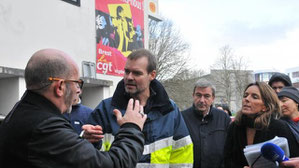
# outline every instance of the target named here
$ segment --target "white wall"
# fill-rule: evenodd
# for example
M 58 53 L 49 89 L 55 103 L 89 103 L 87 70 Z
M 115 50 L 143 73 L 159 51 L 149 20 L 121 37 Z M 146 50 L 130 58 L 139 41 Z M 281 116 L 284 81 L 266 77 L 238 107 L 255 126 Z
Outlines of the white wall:
M 31 55 L 38 50 L 45 48 L 56 48 L 66 52 L 72 56 L 79 66 L 82 77 L 82 61 L 92 62 L 96 63 L 96 41 L 95 18 L 95 0 L 81 0 L 81 6 L 79 7 L 60 0 L 0 0 L 0 59 L 1 57 L 0 66 L 20 69 L 24 69 Z M 0 78 L 0 113 L 3 111 L 8 112 L 12 107 L 21 97 L 26 89 L 24 78 Z M 97 74 L 96 77 L 98 79 L 114 81 L 112 87 L 91 87 L 84 90 L 83 95 L 84 99 L 82 103 L 93 108 L 103 99 L 112 96 L 117 84 L 123 78 L 120 77 Z
M 12 109 L 15 104 L 19 99 L 19 78 L 17 77 L 13 77 L 15 78 L 10 78 L 0 79 L 0 114 L 5 115 Z
M 26 88 L 25 79 L 22 77 L 21 76 L 18 80 L 18 89 L 19 87 L 18 92 L 19 93 L 18 98 L 20 99 L 23 95 L 26 90 Z
M 60 0 L 0 0 L 0 47 L 0 53 L 1 59 L 0 66 L 24 69 L 27 62 L 31 55 L 36 51 L 43 48 L 55 48 L 60 49 L 72 55 L 82 69 L 81 62 L 86 61 L 95 62 L 96 56 L 95 25 L 95 8 L 93 0 L 81 0 L 81 7 L 70 4 Z

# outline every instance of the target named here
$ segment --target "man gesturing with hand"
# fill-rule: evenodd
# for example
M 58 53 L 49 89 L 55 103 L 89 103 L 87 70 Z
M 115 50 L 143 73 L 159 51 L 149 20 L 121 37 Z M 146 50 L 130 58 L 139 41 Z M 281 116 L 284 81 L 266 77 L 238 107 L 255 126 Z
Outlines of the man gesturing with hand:
M 100 103 L 90 115 L 88 122 L 93 125 L 99 125 L 98 129 L 86 129 L 84 136 L 92 140 L 103 138 L 99 141 L 102 145 L 97 147 L 104 151 L 110 151 L 120 127 L 125 122 L 130 123 L 134 121 L 143 131 L 145 138 L 145 142 L 143 154 L 136 167 L 141 168 L 149 167 L 153 168 L 160 167 L 166 168 L 173 167 L 192 167 L 193 163 L 193 144 L 186 125 L 180 112 L 176 104 L 169 98 L 164 86 L 156 79 L 156 70 L 157 64 L 155 56 L 149 51 L 145 49 L 139 49 L 134 51 L 128 56 L 124 70 L 123 80 L 119 82 L 112 97 L 102 100 Z M 132 99 L 136 100 L 135 105 L 132 111 L 126 111 L 126 107 L 131 108 Z M 143 127 L 143 124 L 146 117 L 146 121 Z M 134 113 L 138 111 L 138 116 Z M 138 108 L 139 104 L 143 106 Z M 141 121 L 135 122 L 137 120 Z
M 68 54 L 56 49 L 43 49 L 35 53 L 30 59 L 25 69 L 25 79 L 27 89 L 20 101 L 16 104 L 0 126 L 0 167 L 5 168 L 9 167 L 36 168 L 113 168 L 134 168 L 141 157 L 144 149 L 145 139 L 141 131 L 147 116 L 139 113 L 141 107 L 138 101 L 133 102 L 133 98 L 128 102 L 128 106 L 124 107 L 123 117 L 117 109 L 115 112 L 119 126 L 117 123 L 118 130 L 115 135 L 109 151 L 103 152 L 97 149 L 89 142 L 77 134 L 69 122 L 64 118 L 62 114 L 71 111 L 72 102 L 77 99 L 83 86 L 83 82 L 79 77 L 79 70 L 78 66 L 72 58 Z M 86 139 L 96 142 L 97 139 L 103 138 L 101 126 L 93 126 L 89 125 L 84 129 L 95 132 L 85 135 Z M 90 136 L 94 133 L 98 134 Z
M 126 123 L 131 124 L 129 123 L 133 123 L 139 126 L 140 130 L 144 129 L 143 128 L 143 126 L 147 117 L 146 114 L 143 114 L 143 107 L 144 106 L 140 105 L 139 100 L 135 100 L 135 103 L 133 99 L 130 99 L 128 103 L 127 110 L 124 116 L 123 117 L 121 113 L 118 109 L 114 109 L 113 112 L 116 117 L 117 123 L 121 126 Z M 83 137 L 89 141 L 89 142 L 94 143 L 98 142 L 100 140 L 105 136 L 101 135 L 103 134 L 102 127 L 98 125 L 94 126 L 94 125 L 87 124 L 83 126 L 82 129 L 85 130 L 83 133 L 81 133 Z M 142 114 L 141 112 L 142 110 Z

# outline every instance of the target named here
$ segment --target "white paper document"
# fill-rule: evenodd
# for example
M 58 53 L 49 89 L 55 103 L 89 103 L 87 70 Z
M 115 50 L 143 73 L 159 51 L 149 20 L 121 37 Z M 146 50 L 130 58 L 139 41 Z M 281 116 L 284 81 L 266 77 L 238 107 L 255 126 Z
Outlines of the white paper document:
M 277 145 L 284 150 L 285 154 L 285 156 L 289 157 L 289 148 L 287 139 L 283 137 L 277 137 L 277 136 L 272 139 L 261 143 L 251 145 L 247 145 L 244 149 L 244 154 L 249 165 L 252 168 L 278 168 L 278 167 L 277 163 L 275 163 L 264 158 L 261 154 L 261 148 L 263 145 L 264 144 L 269 142 L 273 143 Z M 253 165 L 253 167 L 251 166 Z M 254 166 L 253 164 L 254 163 Z

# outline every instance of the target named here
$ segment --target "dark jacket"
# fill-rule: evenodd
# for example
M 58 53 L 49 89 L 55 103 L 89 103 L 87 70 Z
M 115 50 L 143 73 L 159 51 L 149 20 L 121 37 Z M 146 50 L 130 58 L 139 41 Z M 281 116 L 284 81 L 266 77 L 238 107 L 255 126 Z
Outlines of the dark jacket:
M 248 166 L 243 150 L 247 144 L 246 127 L 244 126 L 240 126 L 235 124 L 233 121 L 228 130 L 227 138 L 225 146 L 225 168 L 243 168 L 244 166 Z M 275 136 L 287 138 L 289 146 L 290 152 L 290 157 L 295 157 L 299 156 L 299 146 L 287 125 L 283 121 L 274 119 L 271 119 L 270 124 L 268 128 L 263 130 L 257 130 L 255 135 L 254 138 L 253 144 L 261 143 L 262 142 L 273 139 Z
M 216 168 L 223 167 L 223 152 L 227 131 L 229 125 L 231 121 L 230 117 L 223 111 L 213 107 L 211 107 L 208 115 L 203 118 L 203 115 L 192 106 L 188 109 L 182 111 L 183 116 L 190 133 L 193 142 L 194 158 L 194 168 Z
M 86 140 L 80 138 L 78 134 L 73 129 L 69 122 L 64 119 L 58 108 L 47 99 L 40 95 L 27 90 L 19 102 L 8 115 L 2 124 L 0 130 L 0 168 L 14 167 L 31 168 L 63 168 L 67 167 L 76 168 L 87 168 L 91 167 L 112 168 L 112 167 L 119 168 L 135 167 L 136 164 L 143 152 L 144 137 L 138 126 L 134 124 L 124 124 L 121 128 L 114 141 L 109 152 L 101 152 L 94 148 L 93 145 Z
M 286 122 L 293 134 L 298 144 L 299 144 L 299 123 L 295 122 L 291 119 L 290 119 L 287 117 L 282 117 L 281 119 Z
M 74 105 L 73 104 L 71 113 L 65 113 L 63 114 L 65 118 L 69 121 L 77 133 L 78 134 L 80 134 L 82 130 L 82 126 L 85 124 L 87 124 L 88 118 L 90 114 L 90 113 L 94 110 L 90 108 L 79 103 L 79 104 Z
M 292 86 L 292 83 L 290 77 L 288 75 L 281 73 L 276 73 L 274 74 L 273 74 L 268 83 L 270 86 L 271 86 L 273 82 L 280 81 L 282 81 L 283 82 L 285 86 Z

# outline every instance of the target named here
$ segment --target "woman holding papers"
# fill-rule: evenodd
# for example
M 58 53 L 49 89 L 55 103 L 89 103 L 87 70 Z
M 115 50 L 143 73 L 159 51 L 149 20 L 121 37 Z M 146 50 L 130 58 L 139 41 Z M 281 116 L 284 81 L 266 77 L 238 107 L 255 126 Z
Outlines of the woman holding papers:
M 240 111 L 238 111 L 234 123 L 233 121 L 229 128 L 225 146 L 225 168 L 243 168 L 244 166 L 248 166 L 243 150 L 245 146 L 263 142 L 274 138 L 275 136 L 284 137 L 288 139 L 291 157 L 299 156 L 299 146 L 286 123 L 280 120 L 280 107 L 278 98 L 275 92 L 270 86 L 263 82 L 256 82 L 248 85 L 245 90 L 242 101 L 242 107 Z
M 299 92 L 296 88 L 291 86 L 286 86 L 288 87 L 284 87 L 278 94 L 278 96 L 280 100 L 283 117 L 281 118 L 285 121 L 286 121 L 290 128 L 298 143 L 299 143 L 299 109 L 298 111 L 299 105 Z

